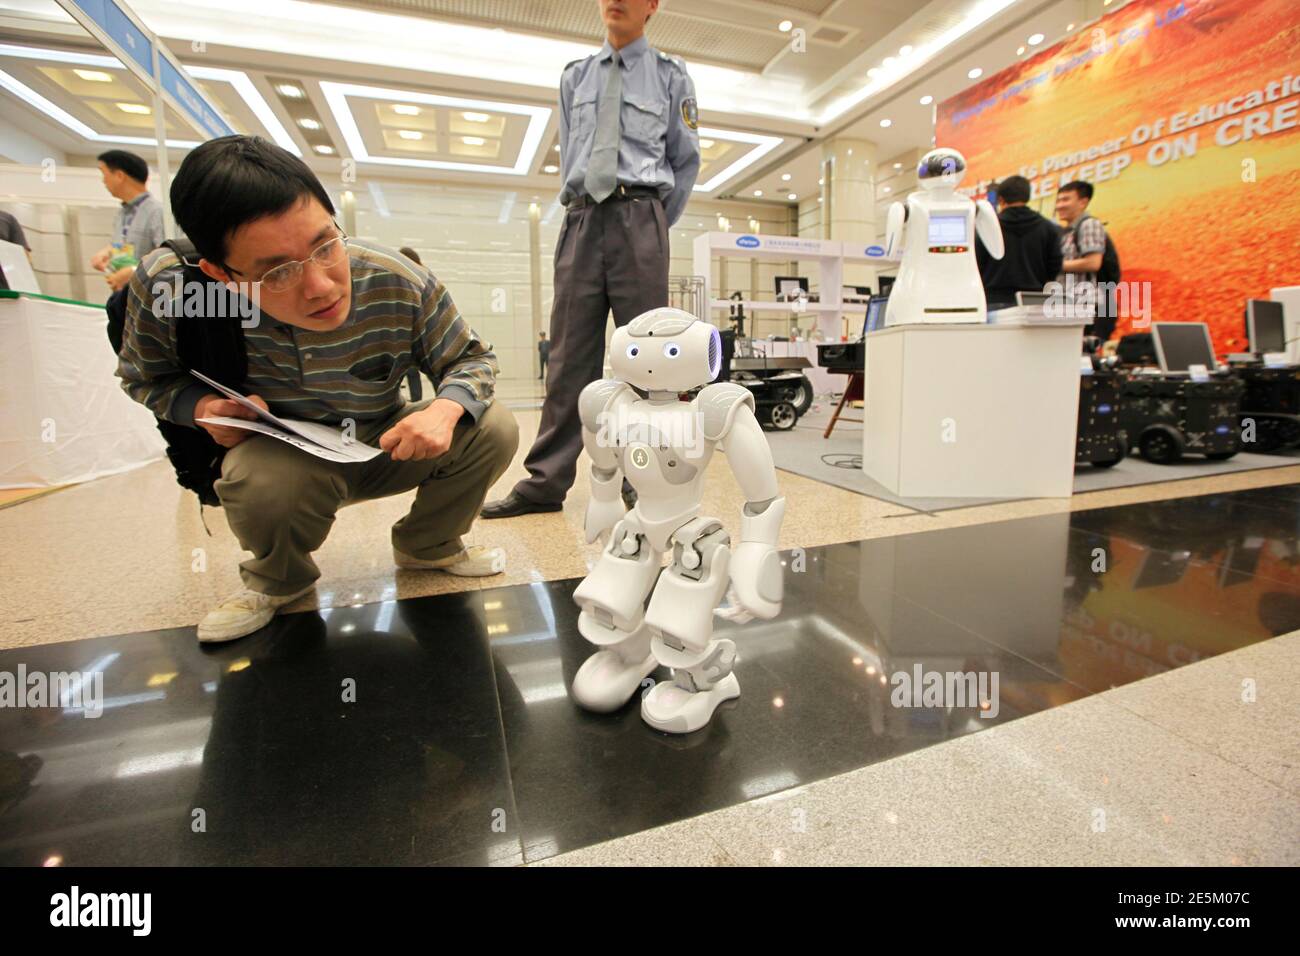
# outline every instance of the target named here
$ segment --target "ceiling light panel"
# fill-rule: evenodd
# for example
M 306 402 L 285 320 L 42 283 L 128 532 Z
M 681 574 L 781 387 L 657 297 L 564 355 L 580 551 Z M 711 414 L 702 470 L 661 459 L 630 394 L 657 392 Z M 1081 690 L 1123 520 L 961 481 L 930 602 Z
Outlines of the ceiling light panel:
M 321 81 L 321 90 L 351 154 L 358 162 L 522 176 L 532 172 L 544 132 L 552 113 L 550 108 L 334 82 Z M 432 155 L 410 156 L 410 150 L 391 147 L 386 131 L 389 124 L 385 114 L 385 107 L 393 119 L 392 128 L 419 129 L 412 121 L 432 114 L 439 136 L 424 140 Z M 419 107 L 421 111 L 417 118 L 392 113 L 393 104 Z M 466 119 L 465 113 L 487 115 L 487 122 Z

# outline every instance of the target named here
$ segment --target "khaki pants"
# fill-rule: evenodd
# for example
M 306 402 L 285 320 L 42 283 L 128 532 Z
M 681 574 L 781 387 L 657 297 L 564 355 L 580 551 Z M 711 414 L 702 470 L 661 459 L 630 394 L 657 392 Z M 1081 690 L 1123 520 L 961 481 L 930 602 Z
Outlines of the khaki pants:
M 431 560 L 457 553 L 462 547 L 460 536 L 469 532 L 489 489 L 511 463 L 518 444 L 518 426 L 509 409 L 493 401 L 477 424 L 467 413 L 457 422 L 449 451 L 432 460 L 397 462 L 384 453 L 367 462 L 342 464 L 319 459 L 268 436 L 254 435 L 225 453 L 221 477 L 214 485 L 233 533 L 253 557 L 240 565 L 245 587 L 267 595 L 286 595 L 305 589 L 321 575 L 311 554 L 323 544 L 341 506 L 418 489 L 410 512 L 392 527 L 392 546 L 411 557 Z M 380 435 L 400 419 L 427 406 L 427 402 L 409 404 L 385 421 L 365 424 L 357 430 L 357 439 L 376 446 Z

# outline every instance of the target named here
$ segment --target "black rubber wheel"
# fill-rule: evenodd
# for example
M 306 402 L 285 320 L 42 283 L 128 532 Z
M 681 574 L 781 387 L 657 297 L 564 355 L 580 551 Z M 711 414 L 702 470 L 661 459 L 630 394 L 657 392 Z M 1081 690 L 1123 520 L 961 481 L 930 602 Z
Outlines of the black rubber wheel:
M 1215 461 L 1220 461 L 1229 459 L 1233 457 L 1237 454 L 1237 451 L 1232 451 L 1207 453 L 1203 456 L 1208 460 Z
M 1126 433 L 1121 429 L 1117 435 L 1118 454 L 1115 458 L 1092 462 L 1094 467 L 1103 468 L 1110 468 L 1122 461 L 1128 456 L 1130 449 L 1128 445 Z
M 1171 464 L 1177 462 L 1182 456 L 1183 449 L 1182 443 L 1174 434 L 1161 428 L 1156 428 L 1146 432 L 1139 441 L 1139 451 L 1142 457 L 1148 461 L 1158 464 Z
M 805 376 L 801 376 L 799 384 L 792 398 L 792 403 L 797 417 L 802 417 L 811 407 L 815 398 L 813 385 Z
M 780 402 L 771 407 L 769 415 L 769 425 L 776 430 L 788 430 L 794 427 L 798 417 L 793 404 L 789 402 Z

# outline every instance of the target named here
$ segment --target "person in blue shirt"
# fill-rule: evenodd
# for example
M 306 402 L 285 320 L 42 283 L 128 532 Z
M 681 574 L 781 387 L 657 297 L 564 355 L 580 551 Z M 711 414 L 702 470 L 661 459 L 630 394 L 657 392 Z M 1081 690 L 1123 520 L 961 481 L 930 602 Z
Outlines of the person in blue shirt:
M 530 476 L 518 482 L 506 498 L 486 504 L 481 515 L 490 519 L 559 509 L 574 480 L 582 441 L 577 398 L 584 387 L 603 375 L 606 321 L 611 310 L 618 327 L 647 311 L 668 305 L 669 229 L 684 212 L 700 168 L 698 113 L 693 84 L 682 61 L 652 48 L 645 38 L 646 24 L 659 7 L 659 0 L 598 0 L 608 37 L 598 53 L 566 65 L 560 84 L 561 195 L 567 210 L 555 251 L 554 296 L 546 390 L 538 436 L 525 461 Z M 632 491 L 625 481 L 624 496 L 630 505 Z

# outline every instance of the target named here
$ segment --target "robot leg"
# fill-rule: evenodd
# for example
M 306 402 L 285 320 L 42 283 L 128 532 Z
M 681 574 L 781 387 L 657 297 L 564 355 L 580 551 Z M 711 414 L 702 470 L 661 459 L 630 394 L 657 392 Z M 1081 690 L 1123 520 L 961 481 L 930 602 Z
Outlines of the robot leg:
M 740 688 L 733 671 L 736 645 L 728 639 L 712 639 L 713 612 L 725 592 L 729 578 L 730 538 L 716 519 L 696 518 L 674 534 L 673 563 L 661 573 L 645 617 L 652 636 L 651 646 L 657 662 L 673 668 L 674 680 L 661 682 L 642 699 L 642 719 L 655 728 L 668 733 L 687 733 L 706 726 L 719 703 L 739 696 Z
M 642 680 L 656 668 L 657 662 L 650 649 L 650 634 L 644 619 L 644 601 L 659 570 L 659 555 L 650 546 L 635 518 L 629 516 L 615 525 L 599 561 L 575 591 L 574 598 L 580 607 L 579 632 L 600 649 L 579 668 L 572 685 L 572 696 L 581 707 L 598 712 L 610 712 L 625 705 L 640 686 Z

